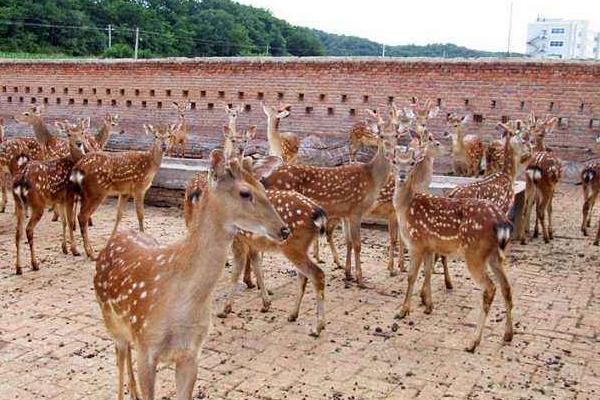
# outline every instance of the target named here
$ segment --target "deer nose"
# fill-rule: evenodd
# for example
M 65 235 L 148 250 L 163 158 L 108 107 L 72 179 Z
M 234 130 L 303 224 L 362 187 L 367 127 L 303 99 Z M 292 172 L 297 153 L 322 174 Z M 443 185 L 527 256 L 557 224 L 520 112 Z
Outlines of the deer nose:
M 291 232 L 290 230 L 287 226 L 283 226 L 280 231 L 280 235 L 283 240 L 286 240 L 289 236 Z

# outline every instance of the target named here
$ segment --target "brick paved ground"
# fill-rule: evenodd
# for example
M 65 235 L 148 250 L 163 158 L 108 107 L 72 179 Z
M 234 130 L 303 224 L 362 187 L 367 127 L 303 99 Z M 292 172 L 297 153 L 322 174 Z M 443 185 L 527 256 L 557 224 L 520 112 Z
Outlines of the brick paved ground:
M 513 246 L 510 274 L 514 289 L 516 334 L 512 345 L 502 345 L 503 307 L 499 294 L 495 301 L 482 345 L 475 355 L 462 351 L 474 327 L 480 297 L 460 261 L 452 265 L 455 290 L 445 291 L 441 274 L 434 277 L 434 313 L 427 317 L 419 307 L 393 331 L 393 318 L 405 289 L 405 275 L 389 279 L 385 267 L 385 231 L 364 230 L 364 270 L 372 289 L 343 288 L 342 273 L 327 264 L 327 327 L 320 339 L 309 338 L 308 329 L 314 318 L 314 296 L 309 289 L 299 322 L 289 324 L 286 319 L 296 287 L 288 262 L 279 257 L 266 257 L 267 281 L 274 294 L 272 311 L 262 315 L 257 291 L 245 291 L 238 296 L 234 314 L 226 320 L 218 319 L 200 358 L 199 380 L 195 392 L 196 398 L 223 399 L 308 399 L 495 398 L 599 398 L 600 394 L 600 250 L 578 234 L 579 193 L 564 185 L 555 207 L 557 239 L 550 245 Z M 37 234 L 38 252 L 43 267 L 38 273 L 27 269 L 22 277 L 13 276 L 13 215 L 0 214 L 0 399 L 115 399 L 115 370 L 113 348 L 102 323 L 91 286 L 93 263 L 60 253 L 60 226 L 46 215 Z M 148 232 L 168 242 L 183 232 L 179 209 L 147 208 Z M 114 219 L 114 202 L 108 202 L 97 215 L 91 232 L 97 247 L 105 240 Z M 174 379 L 171 368 L 162 368 L 158 376 L 158 399 L 173 399 Z M 131 207 L 124 224 L 134 227 Z M 217 298 L 222 293 L 223 283 L 217 288 Z

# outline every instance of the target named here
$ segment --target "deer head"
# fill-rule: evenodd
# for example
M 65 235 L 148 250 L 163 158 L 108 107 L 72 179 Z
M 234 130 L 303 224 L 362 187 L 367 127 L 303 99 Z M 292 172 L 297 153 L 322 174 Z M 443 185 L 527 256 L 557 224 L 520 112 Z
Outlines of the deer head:
M 425 125 L 428 120 L 437 116 L 441 108 L 433 105 L 432 101 L 428 99 L 424 101 L 419 101 L 418 97 L 412 97 L 410 100 L 410 104 L 408 108 L 405 109 L 405 114 L 411 118 L 416 124 L 421 125 Z
M 233 106 L 229 104 L 225 104 L 223 107 L 229 119 L 235 121 L 239 115 L 242 111 L 242 105 L 238 105 L 237 107 L 233 107 Z
M 291 112 L 291 105 L 284 105 L 282 104 L 277 107 L 269 106 L 265 103 L 261 101 L 261 105 L 265 114 L 266 114 L 269 119 L 273 118 L 278 121 L 285 118 L 289 116 Z
M 33 124 L 39 122 L 43 113 L 44 109 L 35 105 L 34 107 L 31 107 L 24 112 L 20 114 L 14 116 L 15 120 L 20 123 L 24 123 Z
M 186 103 L 180 103 L 173 101 L 172 103 L 173 107 L 177 110 L 178 114 L 181 119 L 184 119 L 185 115 L 185 113 L 191 109 L 191 102 L 189 101 L 184 102 Z
M 103 121 L 104 124 L 109 127 L 115 127 L 118 125 L 120 117 L 119 114 L 113 114 L 107 113 L 104 118 Z
M 156 146 L 163 153 L 166 151 L 169 138 L 172 136 L 177 129 L 177 124 L 160 124 L 156 126 L 149 124 L 144 124 L 143 126 L 145 131 L 145 135 L 154 137 L 155 148 Z
M 4 141 L 5 135 L 5 130 L 4 119 L 2 118 L 0 118 L 0 143 Z
M 231 159 L 235 157 L 244 157 L 245 151 L 249 142 L 255 138 L 257 129 L 256 126 L 252 126 L 246 130 L 243 134 L 239 135 L 231 129 L 230 125 L 223 125 L 224 147 L 224 153 L 226 158 Z

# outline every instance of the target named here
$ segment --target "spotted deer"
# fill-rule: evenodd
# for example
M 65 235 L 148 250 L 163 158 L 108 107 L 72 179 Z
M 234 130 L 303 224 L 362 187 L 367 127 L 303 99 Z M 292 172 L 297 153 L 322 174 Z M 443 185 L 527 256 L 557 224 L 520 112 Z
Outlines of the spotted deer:
M 191 102 L 187 101 L 181 105 L 177 102 L 173 102 L 173 107 L 177 110 L 178 116 L 178 121 L 175 128 L 169 138 L 167 145 L 167 154 L 173 156 L 179 154 L 182 158 L 185 157 L 185 147 L 187 143 L 187 139 L 189 132 L 189 127 L 185 115 L 191 108 Z M 176 152 L 176 147 L 179 147 L 180 152 Z
M 471 183 L 457 187 L 450 192 L 446 197 L 458 199 L 477 199 L 490 201 L 507 216 L 513 204 L 515 195 L 514 190 L 514 186 L 519 166 L 523 161 L 531 156 L 528 141 L 518 135 L 519 132 L 514 125 L 499 123 L 496 128 L 502 132 L 502 136 L 504 140 L 503 154 L 505 158 L 502 170 Z M 446 288 L 451 289 L 453 286 L 451 281 L 447 263 L 447 257 L 442 256 L 442 261 L 444 272 Z
M 356 156 L 360 147 L 363 146 L 377 147 L 377 135 L 373 134 L 373 133 L 367 121 L 362 121 L 357 123 L 352 126 L 349 132 L 349 159 L 350 163 L 356 162 Z
M 14 116 L 14 118 L 17 122 L 31 125 L 33 129 L 35 136 L 41 147 L 44 155 L 44 159 L 50 160 L 51 159 L 65 157 L 69 155 L 69 146 L 67 141 L 56 137 L 50 132 L 42 117 L 43 115 L 43 109 L 39 107 L 31 107 L 31 108 L 20 114 Z
M 56 159 L 44 161 L 32 161 L 26 164 L 22 171 L 14 177 L 13 192 L 15 202 L 16 218 L 16 232 L 15 236 L 16 248 L 16 274 L 22 274 L 22 268 L 20 259 L 21 241 L 25 209 L 31 209 L 31 215 L 26 227 L 26 235 L 30 250 L 32 270 L 38 270 L 39 266 L 34 249 L 34 230 L 43 215 L 45 208 L 51 206 L 61 214 L 63 231 L 62 238 L 62 252 L 68 255 L 67 236 L 68 231 L 71 253 L 75 256 L 79 255 L 74 238 L 72 226 L 73 222 L 74 194 L 68 190 L 70 173 L 73 166 L 86 152 L 83 135 L 78 127 L 71 127 L 67 129 L 70 151 L 68 156 Z
M 144 231 L 143 220 L 143 203 L 146 192 L 151 185 L 153 179 L 160 166 L 166 146 L 166 142 L 173 129 L 173 125 L 162 125 L 155 127 L 151 125 L 143 125 L 147 135 L 153 135 L 154 142 L 150 149 L 145 151 L 128 151 L 120 153 L 113 153 L 101 151 L 89 154 L 78 162 L 74 167 L 70 179 L 74 185 L 74 189 L 81 198 L 81 207 L 78 216 L 78 220 L 86 254 L 90 259 L 95 259 L 94 251 L 89 241 L 88 234 L 88 226 L 91 216 L 109 194 L 118 194 L 117 213 L 112 235 L 116 233 L 119 224 L 129 197 L 133 196 L 140 231 Z
M 503 267 L 512 228 L 511 223 L 502 211 L 489 201 L 476 199 L 460 199 L 448 198 L 420 192 L 416 189 L 419 183 L 416 171 L 421 160 L 417 160 L 407 174 L 400 169 L 400 165 L 409 161 L 410 157 L 403 153 L 392 154 L 394 160 L 393 165 L 396 172 L 396 185 L 394 200 L 401 235 L 409 251 L 411 262 L 405 299 L 396 317 L 403 318 L 410 313 L 410 305 L 413 288 L 422 263 L 424 265 L 425 277 L 420 297 L 425 305 L 425 314 L 431 313 L 433 308 L 430 283 L 435 254 L 449 255 L 459 253 L 464 254 L 469 272 L 474 281 L 483 289 L 483 303 L 474 338 L 466 349 L 472 353 L 480 343 L 483 329 L 495 292 L 495 287 L 486 270 L 488 265 L 499 280 L 506 305 L 507 318 L 504 337 L 504 341 L 511 341 L 513 336 L 512 319 L 512 302 L 511 287 Z
M 556 117 L 537 118 L 531 112 L 526 129 L 535 142 L 533 149 L 533 154 L 526 169 L 526 182 L 525 201 L 523 213 L 524 217 L 524 222 L 518 236 L 523 244 L 527 244 L 527 233 L 531 211 L 535 203 L 536 211 L 535 227 L 533 237 L 538 237 L 539 233 L 538 222 L 541 226 L 544 242 L 547 243 L 554 238 L 552 220 L 552 203 L 556 188 L 561 179 L 563 171 L 562 164 L 559 158 L 547 149 L 544 143 L 545 135 L 553 129 L 558 121 Z M 546 224 L 546 215 L 548 219 Z
M 2 168 L 0 168 L 0 189 L 2 197 L 0 201 L 0 213 L 4 213 L 7 202 L 7 196 L 8 186 L 11 181 L 11 176 L 9 171 Z M 5 140 L 5 132 L 4 119 L 0 117 L 0 146 Z
M 588 236 L 588 230 L 591 226 L 592 212 L 600 191 L 600 158 L 587 163 L 581 173 L 581 182 L 583 190 L 582 224 L 581 229 L 584 236 Z M 600 245 L 600 222 L 599 220 L 596 236 L 593 243 L 597 246 Z M 600 133 L 596 137 L 595 153 L 600 155 Z
M 471 119 L 470 113 L 462 117 L 454 113 L 447 114 L 447 124 L 454 131 L 446 131 L 444 137 L 451 137 L 452 141 L 452 162 L 455 175 L 460 176 L 465 176 L 469 177 L 479 175 L 481 170 L 484 153 L 484 147 L 482 142 L 478 136 L 470 134 L 465 134 L 465 128 Z
M 113 131 L 118 127 L 120 117 L 119 114 L 113 114 L 107 113 L 104 117 L 101 125 L 94 137 L 95 141 L 98 145 L 100 150 L 104 149 Z M 122 129 L 119 133 L 123 133 Z
M 382 118 L 379 118 L 377 125 L 378 143 L 377 153 L 369 163 L 352 164 L 334 167 L 325 167 L 290 164 L 284 164 L 262 180 L 267 189 L 294 190 L 313 200 L 322 207 L 329 218 L 334 218 L 344 221 L 347 250 L 346 254 L 345 275 L 347 282 L 352 281 L 351 265 L 353 252 L 357 283 L 359 287 L 366 287 L 363 277 L 360 260 L 361 245 L 360 238 L 360 226 L 362 218 L 372 205 L 387 179 L 390 170 L 390 166 L 385 153 L 386 140 L 389 134 L 384 131 L 385 126 Z
M 127 364 L 130 394 L 136 399 L 153 400 L 158 362 L 175 363 L 177 400 L 191 400 L 198 369 L 197 356 L 211 328 L 212 295 L 224 269 L 228 250 L 238 230 L 266 236 L 275 241 L 286 240 L 289 230 L 268 199 L 262 185 L 248 173 L 242 170 L 237 160 L 226 161 L 218 151 L 211 153 L 211 170 L 208 188 L 196 205 L 193 218 L 185 237 L 171 244 L 163 245 L 148 235 L 131 231 L 118 233 L 110 238 L 105 248 L 99 253 L 94 280 L 94 288 L 105 325 L 115 343 L 118 376 L 117 383 L 118 399 L 122 399 L 125 369 Z M 136 352 L 137 370 L 137 382 L 132 367 L 132 351 Z
M 278 107 L 278 108 L 261 103 L 263 110 L 267 117 L 267 137 L 269 145 L 269 154 L 280 157 L 287 163 L 293 163 L 296 161 L 300 145 L 300 141 L 296 134 L 288 132 L 279 132 L 280 121 L 290 115 L 291 109 L 291 105 L 285 105 Z

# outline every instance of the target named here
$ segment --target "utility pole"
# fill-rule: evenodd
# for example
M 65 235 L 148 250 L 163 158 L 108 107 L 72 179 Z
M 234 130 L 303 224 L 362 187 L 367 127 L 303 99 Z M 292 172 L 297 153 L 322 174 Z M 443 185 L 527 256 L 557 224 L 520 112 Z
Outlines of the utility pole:
M 268 44 L 267 42 L 266 49 L 266 55 L 269 56 L 270 46 L 269 42 Z
M 108 26 L 108 48 L 110 49 L 112 46 L 112 26 L 110 23 Z
M 513 3 L 511 0 L 510 4 L 509 13 L 509 24 L 508 29 L 507 48 L 507 56 L 510 57 L 511 49 L 510 50 L 511 42 L 512 25 L 513 9 Z
M 386 44 L 382 43 L 382 57 L 385 57 L 385 45 Z
M 136 27 L 135 34 L 135 43 L 134 54 L 134 58 L 137 59 L 138 57 L 139 39 L 139 27 Z

